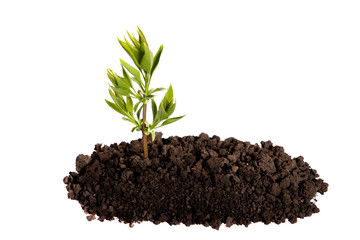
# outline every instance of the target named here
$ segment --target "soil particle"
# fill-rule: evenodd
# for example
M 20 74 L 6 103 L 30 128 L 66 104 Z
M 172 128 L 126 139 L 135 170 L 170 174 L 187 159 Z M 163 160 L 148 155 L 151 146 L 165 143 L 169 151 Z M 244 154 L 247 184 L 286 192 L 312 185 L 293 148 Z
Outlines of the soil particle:
M 84 167 L 90 163 L 91 159 L 91 157 L 87 155 L 80 154 L 76 159 L 76 171 L 80 172 Z
M 273 159 L 267 154 L 262 154 L 261 156 L 260 154 L 259 165 L 261 170 L 265 172 L 271 173 L 275 173 L 276 172 L 276 168 Z
M 279 196 L 281 192 L 281 188 L 278 183 L 273 183 L 271 187 L 271 194 L 275 196 Z
M 234 225 L 247 225 L 257 222 L 268 224 L 272 222 L 279 224 L 287 220 L 292 223 L 296 223 L 298 218 L 303 218 L 319 212 L 314 199 L 317 193 L 324 194 L 329 185 L 319 178 L 318 173 L 305 162 L 303 157 L 292 158 L 284 152 L 283 147 L 273 145 L 271 141 L 261 142 L 261 146 L 240 141 L 234 138 L 229 138 L 223 141 L 217 136 L 210 137 L 202 132 L 200 136 L 170 137 L 164 140 L 161 133 L 157 133 L 154 142 L 149 136 L 149 159 L 144 160 L 141 139 L 135 140 L 128 143 L 113 144 L 109 146 L 95 145 L 95 150 L 91 156 L 80 154 L 76 159 L 76 172 L 71 172 L 63 179 L 70 199 L 78 200 L 89 221 L 96 219 L 100 221 L 117 219 L 131 226 L 142 221 L 150 221 L 156 224 L 164 222 L 174 225 L 182 223 L 186 225 L 199 224 L 217 229 L 224 223 L 227 227 Z
M 238 171 L 239 167 L 235 165 L 233 166 L 232 167 L 232 171 L 235 173 Z
M 280 187 L 284 189 L 290 186 L 290 178 L 289 177 L 285 177 L 285 178 L 281 180 L 280 185 Z

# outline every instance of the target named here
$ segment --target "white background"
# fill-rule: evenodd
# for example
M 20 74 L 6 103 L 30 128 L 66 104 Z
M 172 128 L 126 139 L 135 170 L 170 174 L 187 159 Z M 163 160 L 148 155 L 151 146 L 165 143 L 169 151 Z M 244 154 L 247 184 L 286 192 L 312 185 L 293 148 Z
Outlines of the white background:
M 246 239 L 325 239 L 334 238 L 359 239 L 359 142 L 359 122 L 360 6 L 358 1 L 183 1 L 24 1 L 0 1 L 0 93 L 1 115 L 0 134 L 1 162 L 0 173 L 1 239 L 199 239 L 239 238 Z M 140 138 L 140 133 L 130 133 L 130 124 L 121 120 L 121 116 L 107 106 L 103 98 L 109 98 L 106 70 L 109 66 L 120 73 L 119 58 L 129 59 L 118 43 L 116 37 L 122 37 L 126 30 L 135 33 L 137 25 L 141 27 L 154 53 L 163 42 L 164 48 L 161 60 L 152 82 L 154 87 L 166 87 L 172 82 L 177 103 L 176 115 L 188 114 L 181 121 L 163 128 L 164 137 L 175 135 L 197 135 L 203 132 L 225 138 L 232 136 L 253 143 L 271 139 L 274 144 L 284 146 L 286 152 L 294 157 L 302 155 L 330 186 L 326 195 L 317 197 L 320 212 L 293 225 L 289 223 L 264 225 L 260 223 L 244 226 L 223 227 L 218 231 L 200 226 L 169 226 L 166 222 L 157 226 L 150 223 L 136 224 L 134 228 L 118 222 L 88 222 L 78 202 L 69 200 L 62 178 L 75 168 L 75 158 L 80 153 L 91 154 L 96 143 L 108 144 Z

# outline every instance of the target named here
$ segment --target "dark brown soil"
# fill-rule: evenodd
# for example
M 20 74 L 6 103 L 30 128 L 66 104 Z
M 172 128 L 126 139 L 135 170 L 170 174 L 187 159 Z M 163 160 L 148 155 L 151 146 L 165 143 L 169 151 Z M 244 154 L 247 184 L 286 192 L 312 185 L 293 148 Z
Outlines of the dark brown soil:
M 275 223 L 279 224 L 288 220 L 293 224 L 299 219 L 319 212 L 314 199 L 317 193 L 327 192 L 328 186 L 302 157 L 292 158 L 280 146 L 275 146 L 269 141 L 254 145 L 231 138 L 222 141 L 216 135 L 211 138 L 203 133 L 198 137 L 193 136 L 161 138 L 161 134 L 157 134 L 155 141 L 149 143 L 149 159 L 144 161 L 140 139 L 129 143 L 112 144 L 110 147 L 97 144 L 92 156 L 79 155 L 76 160 L 76 172 L 72 172 L 64 178 L 69 198 L 79 201 L 89 220 L 93 220 L 97 216 L 100 221 L 117 219 L 133 226 L 133 222 L 150 221 L 156 224 L 167 221 L 170 225 L 183 223 L 187 226 L 194 224 L 201 224 L 218 229 L 222 223 L 229 227 L 234 224 L 248 226 L 251 222 Z

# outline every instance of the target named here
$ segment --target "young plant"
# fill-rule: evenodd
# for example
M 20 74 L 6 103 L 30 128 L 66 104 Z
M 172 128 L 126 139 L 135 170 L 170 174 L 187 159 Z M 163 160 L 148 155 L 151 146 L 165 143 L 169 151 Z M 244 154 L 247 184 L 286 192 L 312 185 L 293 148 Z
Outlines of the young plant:
M 138 39 L 127 31 L 130 41 L 124 37 L 124 42 L 118 38 L 120 44 L 133 61 L 135 67 L 121 59 L 120 60 L 122 71 L 122 76 L 117 75 L 113 70 L 107 69 L 107 75 L 112 84 L 109 88 L 109 93 L 113 101 L 112 102 L 105 99 L 106 103 L 112 108 L 124 116 L 123 119 L 135 125 L 131 131 L 142 131 L 143 146 L 144 152 L 144 158 L 148 158 L 147 139 L 147 135 L 151 134 L 154 141 L 155 135 L 154 130 L 158 128 L 174 122 L 185 116 L 170 118 L 176 107 L 176 103 L 173 97 L 173 90 L 171 84 L 158 107 L 154 99 L 155 93 L 167 89 L 161 88 L 150 89 L 150 85 L 153 74 L 159 62 L 161 54 L 163 50 L 163 45 L 160 46 L 155 56 L 150 50 L 145 37 L 140 28 L 137 28 L 138 35 Z M 147 120 L 147 107 L 150 100 L 153 117 L 151 124 Z M 139 88 L 136 90 L 134 84 Z

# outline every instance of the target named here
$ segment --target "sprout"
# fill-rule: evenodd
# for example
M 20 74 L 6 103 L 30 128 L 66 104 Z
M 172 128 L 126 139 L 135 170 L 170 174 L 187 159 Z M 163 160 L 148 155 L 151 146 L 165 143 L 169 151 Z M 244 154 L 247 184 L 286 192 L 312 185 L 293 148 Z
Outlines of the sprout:
M 135 67 L 126 62 L 122 59 L 120 59 L 122 70 L 122 77 L 118 75 L 111 69 L 107 69 L 107 75 L 112 85 L 109 84 L 109 93 L 113 101 L 112 102 L 105 99 L 106 103 L 112 108 L 124 116 L 123 119 L 130 122 L 135 125 L 131 131 L 142 131 L 143 144 L 144 148 L 144 159 L 148 158 L 147 141 L 147 135 L 151 134 L 154 141 L 155 135 L 154 130 L 158 128 L 174 122 L 185 116 L 170 118 L 176 107 L 176 103 L 173 97 L 173 89 L 171 85 L 167 90 L 165 95 L 160 103 L 158 108 L 154 99 L 155 93 L 167 89 L 161 88 L 149 89 L 152 76 L 159 62 L 163 49 L 163 45 L 160 46 L 155 56 L 150 50 L 145 37 L 140 28 L 137 28 L 138 36 L 138 40 L 127 31 L 130 41 L 124 38 L 124 42 L 118 38 L 120 44 L 130 57 L 134 63 Z M 148 122 L 146 117 L 148 101 L 151 101 L 151 106 L 153 117 L 152 123 Z M 134 85 L 136 84 L 140 88 L 136 91 Z

